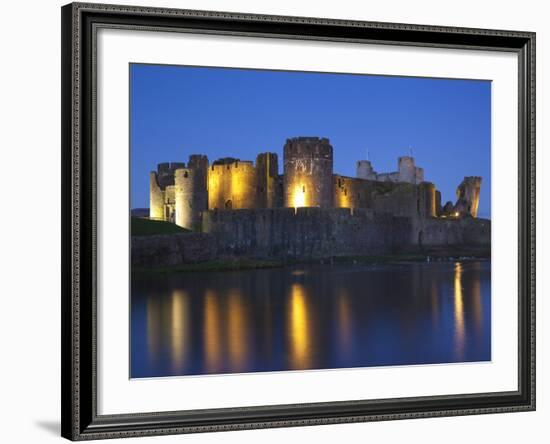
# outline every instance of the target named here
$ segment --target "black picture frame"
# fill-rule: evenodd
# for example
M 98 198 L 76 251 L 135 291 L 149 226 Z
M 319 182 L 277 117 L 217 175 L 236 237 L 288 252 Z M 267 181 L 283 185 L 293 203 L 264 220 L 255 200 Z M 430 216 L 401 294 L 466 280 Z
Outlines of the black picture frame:
M 62 329 L 62 436 L 72 440 L 92 439 L 277 427 L 523 411 L 535 410 L 535 33 L 312 18 L 275 16 L 79 3 L 62 6 L 61 61 L 62 81 Z M 384 44 L 513 52 L 517 55 L 519 68 L 519 131 L 518 148 L 519 170 L 519 195 L 518 340 L 519 378 L 517 391 L 460 395 L 317 403 L 186 411 L 157 412 L 101 416 L 97 414 L 96 347 L 96 161 L 95 40 L 98 27 L 196 32 L 250 36 Z

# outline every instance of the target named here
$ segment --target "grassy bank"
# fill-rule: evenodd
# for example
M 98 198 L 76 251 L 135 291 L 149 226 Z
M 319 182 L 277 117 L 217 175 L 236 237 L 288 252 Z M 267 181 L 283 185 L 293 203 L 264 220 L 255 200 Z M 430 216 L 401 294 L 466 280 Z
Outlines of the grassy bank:
M 174 234 L 187 232 L 189 231 L 175 224 L 166 221 L 152 220 L 135 217 L 131 217 L 131 236 L 146 236 L 155 235 Z

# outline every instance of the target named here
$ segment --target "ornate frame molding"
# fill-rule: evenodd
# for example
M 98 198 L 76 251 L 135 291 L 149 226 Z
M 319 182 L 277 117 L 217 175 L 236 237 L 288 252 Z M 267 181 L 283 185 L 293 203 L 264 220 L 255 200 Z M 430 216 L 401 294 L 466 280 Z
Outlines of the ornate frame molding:
M 72 440 L 78 440 L 279 427 L 524 411 L 535 410 L 535 33 L 526 32 L 310 18 L 78 3 L 62 7 L 62 328 L 62 436 Z M 95 40 L 98 27 L 180 32 L 197 32 L 275 38 L 285 38 L 503 51 L 516 52 L 519 62 L 519 226 L 519 373 L 519 391 L 449 396 L 438 396 L 366 401 L 353 401 L 192 411 L 110 415 L 97 415 L 96 343 L 96 151 Z

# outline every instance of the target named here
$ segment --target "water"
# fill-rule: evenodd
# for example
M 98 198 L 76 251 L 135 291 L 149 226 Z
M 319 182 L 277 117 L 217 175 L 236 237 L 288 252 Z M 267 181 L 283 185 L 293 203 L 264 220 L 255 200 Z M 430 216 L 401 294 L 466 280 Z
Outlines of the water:
M 361 367 L 478 361 L 491 360 L 491 338 L 490 261 L 461 262 L 403 263 L 376 265 L 323 265 L 227 272 L 199 272 L 149 276 L 133 276 L 132 281 L 131 322 L 131 378 L 183 375 Z

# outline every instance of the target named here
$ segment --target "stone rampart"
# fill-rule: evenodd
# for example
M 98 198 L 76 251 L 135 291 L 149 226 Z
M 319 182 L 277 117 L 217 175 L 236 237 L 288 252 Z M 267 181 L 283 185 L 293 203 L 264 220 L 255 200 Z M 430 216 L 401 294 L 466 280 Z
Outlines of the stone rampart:
M 178 266 L 182 264 L 213 260 L 217 258 L 216 242 L 214 236 L 206 233 L 178 233 L 178 234 L 143 236 L 133 236 L 131 240 L 131 259 L 133 267 L 144 268 L 152 268 Z
M 343 256 L 367 256 L 393 254 L 402 252 L 427 253 L 437 250 L 451 255 L 455 252 L 464 252 L 470 249 L 488 251 L 490 247 L 491 229 L 489 220 L 471 218 L 455 219 L 396 217 L 386 213 L 379 213 L 366 209 L 335 208 L 331 209 L 311 208 L 273 208 L 254 210 L 210 210 L 202 213 L 202 233 L 184 233 L 180 234 L 136 237 L 132 237 L 132 266 L 137 267 L 166 267 L 227 257 L 242 257 L 307 260 Z

